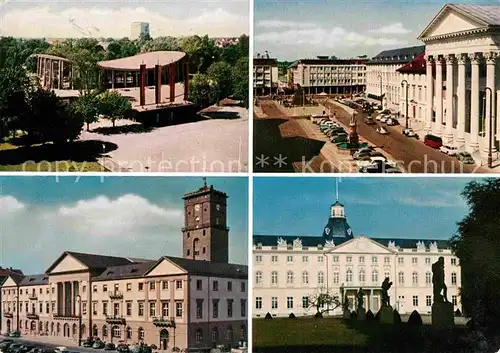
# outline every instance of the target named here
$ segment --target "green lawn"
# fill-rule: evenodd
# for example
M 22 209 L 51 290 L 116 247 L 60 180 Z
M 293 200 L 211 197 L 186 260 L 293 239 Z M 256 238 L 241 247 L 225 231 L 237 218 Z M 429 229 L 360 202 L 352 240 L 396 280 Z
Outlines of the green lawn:
M 380 324 L 376 321 L 372 322 L 327 318 L 322 319 L 306 318 L 289 319 L 285 318 L 276 318 L 271 320 L 253 319 L 253 344 L 254 352 L 291 352 L 295 353 L 324 352 L 332 353 L 337 352 L 413 352 L 417 353 L 436 352 L 451 352 L 460 347 L 456 352 L 461 352 L 465 348 L 464 343 L 458 338 L 464 334 L 464 328 L 460 327 L 446 333 L 438 332 L 428 325 L 417 328 L 410 327 L 406 324 L 396 325 Z

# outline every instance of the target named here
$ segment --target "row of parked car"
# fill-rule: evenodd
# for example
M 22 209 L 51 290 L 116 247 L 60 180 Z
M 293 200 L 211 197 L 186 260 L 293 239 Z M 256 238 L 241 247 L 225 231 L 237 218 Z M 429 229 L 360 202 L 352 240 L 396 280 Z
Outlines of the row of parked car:
M 437 136 L 428 134 L 424 138 L 424 143 L 429 146 L 433 148 L 439 149 L 441 152 L 450 156 L 454 156 L 459 161 L 465 164 L 474 164 L 475 160 L 470 153 L 463 151 L 459 151 L 458 147 L 451 145 L 443 145 L 442 139 Z
M 329 138 L 332 143 L 343 143 L 348 141 L 348 135 L 344 128 L 338 124 L 328 119 L 323 119 L 315 122 L 320 126 L 320 131 L 324 133 Z
M 366 146 L 368 147 L 363 147 L 354 153 L 353 158 L 357 161 L 356 164 L 360 173 L 401 173 L 401 171 L 398 167 L 395 162 L 389 161 L 387 159 L 383 154 L 379 152 L 374 150 L 373 146 Z
M 58 353 L 52 348 L 41 345 L 26 344 L 24 343 L 16 342 L 11 338 L 8 338 L 0 340 L 0 353 Z

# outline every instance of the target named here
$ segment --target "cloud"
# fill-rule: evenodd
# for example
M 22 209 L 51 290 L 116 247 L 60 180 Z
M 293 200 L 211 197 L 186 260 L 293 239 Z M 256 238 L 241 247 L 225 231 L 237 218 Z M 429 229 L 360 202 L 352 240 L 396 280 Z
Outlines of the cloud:
M 302 22 L 285 21 L 279 20 L 262 20 L 257 22 L 257 26 L 265 28 L 308 28 L 315 27 L 315 24 L 312 23 Z
M 188 11 L 189 16 L 182 18 L 172 18 L 144 7 L 126 7 L 115 9 L 95 6 L 91 7 L 72 7 L 61 10 L 53 6 L 44 6 L 40 5 L 21 9 L 13 7 L 3 11 L 0 31 L 3 35 L 19 37 L 51 38 L 68 37 L 79 37 L 88 36 L 87 32 L 96 37 L 120 37 L 130 36 L 130 27 L 132 22 L 137 21 L 150 22 L 151 36 L 178 36 L 198 34 L 202 35 L 207 34 L 213 37 L 221 37 L 237 36 L 249 32 L 248 16 L 232 13 L 221 7 L 205 9 L 201 7 L 196 8 L 195 11 Z
M 0 216 L 2 215 L 6 215 L 11 213 L 20 211 L 25 209 L 25 205 L 19 201 L 14 197 L 9 195 L 5 196 L 0 196 Z
M 369 36 L 347 30 L 341 27 L 336 27 L 329 29 L 317 28 L 302 28 L 290 30 L 286 30 L 281 32 L 275 31 L 261 34 L 256 36 L 255 40 L 260 42 L 276 44 L 282 46 L 320 46 L 327 49 L 352 46 L 378 46 L 401 45 L 406 44 L 406 41 L 394 38 L 386 38 L 374 36 Z
M 390 24 L 377 29 L 375 29 L 370 31 L 371 33 L 382 34 L 407 34 L 411 32 L 411 31 L 405 28 L 401 22 Z
M 465 207 L 465 202 L 455 195 L 450 195 L 450 197 L 446 198 L 445 197 L 436 195 L 437 196 L 417 197 L 407 196 L 403 197 L 395 198 L 395 202 L 403 205 L 412 206 L 432 208 L 461 208 Z

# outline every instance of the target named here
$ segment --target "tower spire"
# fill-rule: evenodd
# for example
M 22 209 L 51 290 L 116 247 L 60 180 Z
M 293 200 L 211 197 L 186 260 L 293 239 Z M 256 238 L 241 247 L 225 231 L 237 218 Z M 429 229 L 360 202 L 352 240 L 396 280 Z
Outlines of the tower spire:
M 203 182 L 204 184 L 204 188 L 208 187 L 207 186 L 206 177 L 202 177 Z

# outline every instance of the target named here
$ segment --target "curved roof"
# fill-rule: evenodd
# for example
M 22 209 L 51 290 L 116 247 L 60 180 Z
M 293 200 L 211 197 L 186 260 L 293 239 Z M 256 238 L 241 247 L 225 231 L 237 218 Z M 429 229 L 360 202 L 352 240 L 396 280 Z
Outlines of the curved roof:
M 49 59 L 62 61 L 67 62 L 71 62 L 71 60 L 66 58 L 52 55 L 39 53 L 40 54 L 33 54 L 34 57 L 37 57 Z
M 344 217 L 330 217 L 323 231 L 323 238 L 326 240 L 330 240 L 337 237 L 344 238 L 353 238 L 353 233 L 351 228 Z
M 147 69 L 153 69 L 158 64 L 165 66 L 183 59 L 186 55 L 186 53 L 177 51 L 157 51 L 153 52 L 140 53 L 134 56 L 112 60 L 98 62 L 98 65 L 102 68 L 106 69 L 135 71 L 140 69 L 140 64 L 145 64 Z

